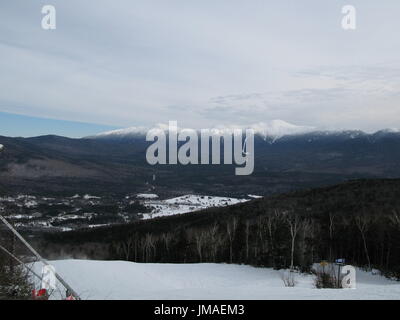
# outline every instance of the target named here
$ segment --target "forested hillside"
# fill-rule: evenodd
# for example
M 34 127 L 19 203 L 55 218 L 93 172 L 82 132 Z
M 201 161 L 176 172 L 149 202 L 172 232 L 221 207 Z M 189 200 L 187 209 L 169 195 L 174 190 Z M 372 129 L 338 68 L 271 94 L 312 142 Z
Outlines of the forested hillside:
M 390 180 L 357 180 L 330 187 L 302 191 L 259 199 L 246 203 L 223 208 L 215 208 L 193 213 L 148 221 L 140 221 L 130 224 L 96 229 L 46 235 L 42 244 L 42 249 L 48 257 L 55 258 L 68 257 L 102 259 L 120 259 L 141 262 L 167 262 L 176 263 L 209 262 L 241 263 L 278 268 L 296 266 L 305 271 L 314 262 L 344 257 L 349 264 L 377 268 L 392 276 L 400 277 L 400 179 Z
M 78 193 L 87 193 L 106 196 L 116 194 L 142 193 L 154 188 L 159 195 L 167 198 L 190 193 L 234 197 L 242 197 L 247 194 L 268 195 L 335 184 L 352 179 L 400 178 L 400 132 L 380 131 L 373 134 L 368 134 L 358 131 L 344 131 L 342 132 L 319 132 L 270 138 L 259 135 L 255 135 L 254 146 L 255 166 L 253 174 L 248 176 L 238 176 L 234 175 L 235 165 L 210 166 L 206 165 L 149 165 L 146 160 L 146 150 L 152 142 L 146 142 L 145 135 L 137 135 L 127 138 L 76 139 L 54 136 L 45 136 L 30 138 L 12 138 L 0 136 L 0 144 L 4 145 L 0 160 L 0 195 L 28 194 L 50 196 L 72 196 Z

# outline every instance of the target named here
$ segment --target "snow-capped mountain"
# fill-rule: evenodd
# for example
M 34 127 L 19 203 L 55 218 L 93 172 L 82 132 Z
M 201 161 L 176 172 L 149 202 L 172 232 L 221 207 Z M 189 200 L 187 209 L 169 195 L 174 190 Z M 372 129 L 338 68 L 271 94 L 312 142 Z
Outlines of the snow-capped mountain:
M 295 135 L 299 134 L 308 133 L 316 130 L 315 127 L 307 126 L 300 126 L 296 125 L 280 120 L 274 120 L 267 122 L 261 122 L 257 124 L 252 125 L 251 128 L 258 134 L 266 138 L 269 137 L 273 137 L 277 139 L 286 135 Z
M 145 135 L 150 128 L 146 127 L 131 127 L 127 128 L 108 131 L 92 136 L 86 137 L 95 139 L 100 138 L 98 139 L 105 138 L 112 138 L 110 139 L 117 138 L 123 138 L 139 136 Z
M 400 135 L 400 130 L 396 129 L 384 129 L 370 134 L 360 130 L 322 130 L 318 128 L 310 126 L 300 126 L 281 120 L 272 120 L 248 125 L 220 125 L 204 129 L 210 129 L 214 134 L 221 135 L 225 133 L 232 133 L 234 129 L 241 129 L 243 130 L 250 129 L 254 130 L 255 135 L 268 142 L 273 143 L 283 138 L 295 138 L 299 136 L 306 136 L 311 142 L 326 137 L 330 137 L 344 139 L 352 139 L 369 136 L 373 140 L 380 137 L 390 135 Z M 168 124 L 159 124 L 152 128 L 148 127 L 133 127 L 104 132 L 87 138 L 91 139 L 114 140 L 127 140 L 145 136 L 149 130 L 155 128 L 160 129 L 168 133 Z M 178 127 L 178 132 L 184 128 Z
M 204 193 L 221 195 L 220 190 L 224 190 L 223 196 L 241 197 L 245 194 L 261 194 L 289 190 L 297 186 L 307 186 L 362 177 L 392 178 L 400 176 L 400 132 L 392 129 L 370 133 L 354 130 L 321 131 L 316 128 L 294 125 L 278 120 L 251 125 L 258 135 L 254 139 L 255 157 L 255 172 L 250 181 L 240 181 L 241 188 L 237 188 L 238 178 L 232 179 L 232 166 L 173 166 L 155 167 L 147 164 L 145 154 L 150 143 L 144 139 L 147 128 L 139 127 L 107 132 L 94 137 L 83 139 L 72 139 L 55 136 L 45 136 L 25 139 L 0 137 L 0 144 L 4 145 L 0 175 L 4 189 L 28 192 L 48 191 L 48 183 L 53 183 L 58 190 L 69 190 L 72 195 L 78 192 L 91 193 L 95 190 L 101 192 L 117 189 L 128 193 L 135 189 L 138 193 L 147 192 L 155 174 L 157 177 L 154 184 L 162 186 L 164 194 L 175 195 L 177 189 L 182 193 Z M 235 127 L 219 126 L 214 130 L 231 130 Z M 165 125 L 160 129 L 167 130 Z
M 294 135 L 312 132 L 316 130 L 316 127 L 306 126 L 300 126 L 292 124 L 282 120 L 270 120 L 272 121 L 261 122 L 250 125 L 235 125 L 223 126 L 221 125 L 210 128 L 204 128 L 211 130 L 217 134 L 222 134 L 225 132 L 231 132 L 235 129 L 250 129 L 254 130 L 255 134 L 260 136 L 265 139 L 270 139 L 274 141 L 286 135 Z M 146 135 L 146 133 L 152 128 L 148 127 L 131 127 L 129 128 L 121 129 L 105 132 L 87 138 L 104 139 L 123 139 Z M 154 127 L 160 129 L 168 132 L 168 124 L 159 124 Z M 183 129 L 185 128 L 178 128 L 178 131 Z

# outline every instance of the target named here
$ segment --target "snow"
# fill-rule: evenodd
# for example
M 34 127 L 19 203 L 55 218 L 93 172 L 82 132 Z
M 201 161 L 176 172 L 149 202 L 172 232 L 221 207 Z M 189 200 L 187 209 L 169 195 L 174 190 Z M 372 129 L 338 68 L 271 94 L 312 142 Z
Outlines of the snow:
M 388 133 L 400 133 L 400 129 L 396 128 L 388 128 L 386 129 L 380 130 L 381 132 Z
M 165 202 L 171 204 L 181 204 L 196 205 L 209 207 L 213 206 L 230 205 L 239 203 L 247 200 L 241 199 L 223 197 L 211 196 L 191 195 L 187 195 L 183 196 L 166 200 Z
M 158 198 L 158 195 L 156 194 L 149 194 L 141 193 L 143 194 L 138 194 L 137 193 L 136 198 L 147 199 L 154 199 Z
M 194 195 L 186 195 L 166 200 L 150 201 L 144 203 L 146 206 L 151 208 L 151 213 L 145 213 L 142 215 L 143 219 L 150 219 L 158 217 L 169 216 L 178 214 L 182 214 L 195 211 L 201 210 L 212 207 L 220 207 L 225 206 L 232 205 L 244 202 L 249 201 L 248 199 L 241 199 L 225 197 L 210 196 Z
M 247 196 L 251 198 L 257 199 L 262 198 L 264 197 L 262 196 L 249 194 Z
M 87 228 L 92 228 L 90 229 L 94 228 L 97 228 L 111 225 L 109 224 L 92 224 L 87 226 L 89 227 Z
M 17 220 L 24 219 L 33 219 L 33 216 L 29 215 L 24 215 L 18 214 L 16 215 L 11 215 L 7 216 L 7 219 L 13 219 Z
M 274 120 L 266 122 L 261 122 L 253 125 L 249 127 L 254 130 L 255 133 L 260 135 L 264 137 L 264 139 L 269 138 L 273 138 L 274 141 L 284 136 L 290 135 L 294 135 L 308 133 L 314 131 L 315 129 L 314 127 L 304 126 L 299 126 L 280 120 Z
M 85 216 L 81 216 L 72 214 L 62 214 L 64 215 L 60 215 L 52 219 L 51 218 L 51 223 L 55 222 L 56 221 L 75 220 L 80 219 L 86 219 L 86 217 Z
M 203 128 L 212 130 L 216 134 L 232 133 L 234 129 L 250 129 L 254 130 L 254 133 L 261 136 L 265 139 L 270 137 L 274 140 L 278 139 L 286 135 L 293 135 L 311 132 L 315 130 L 315 127 L 305 126 L 300 126 L 292 124 L 282 120 L 270 120 L 272 121 L 261 122 L 249 125 L 232 125 L 228 126 L 224 125 L 218 125 L 212 128 Z M 123 138 L 144 135 L 152 128 L 140 127 L 129 127 L 131 128 L 118 129 L 98 134 L 87 138 Z M 169 126 L 165 124 L 157 124 L 155 128 L 167 131 Z M 178 128 L 179 132 L 183 128 Z
M 311 126 L 306 126 L 296 125 L 282 120 L 276 119 L 277 120 L 272 120 L 255 123 L 248 125 L 217 125 L 211 128 L 203 128 L 210 130 L 216 134 L 232 133 L 234 129 L 252 129 L 256 135 L 260 136 L 271 143 L 273 143 L 283 137 L 311 133 L 324 136 L 333 135 L 348 135 L 351 140 L 367 134 L 365 132 L 358 130 L 350 130 L 343 128 L 325 130 Z M 147 127 L 133 127 L 104 132 L 87 138 L 94 139 L 98 138 L 103 139 L 116 139 L 137 137 L 145 136 L 150 129 L 159 129 L 164 131 L 168 131 L 168 124 L 162 123 L 160 124 L 156 124 L 153 128 Z M 374 132 L 370 132 L 371 134 L 384 133 L 399 133 L 400 131 L 398 128 L 390 128 Z M 178 128 L 178 132 L 183 129 L 182 128 Z
M 86 137 L 89 138 L 93 138 L 118 137 L 116 138 L 122 137 L 140 135 L 146 135 L 147 131 L 151 128 L 143 127 L 128 127 L 130 128 L 118 129 L 100 133 L 93 136 Z
M 90 194 L 85 194 L 83 197 L 83 199 L 87 200 L 94 199 L 101 199 L 101 197 L 89 195 Z
M 50 261 L 56 270 L 80 295 L 82 299 L 153 299 L 158 300 L 181 299 L 200 299 L 213 300 L 222 299 L 241 300 L 254 299 L 258 300 L 291 299 L 309 300 L 318 299 L 352 300 L 359 299 L 400 299 L 400 282 L 389 280 L 381 276 L 357 270 L 357 289 L 316 289 L 313 285 L 313 275 L 296 274 L 297 287 L 285 287 L 281 279 L 282 271 L 265 268 L 258 268 L 242 265 L 216 264 L 150 264 L 119 261 L 69 260 Z M 33 268 L 41 274 L 41 263 L 36 263 Z

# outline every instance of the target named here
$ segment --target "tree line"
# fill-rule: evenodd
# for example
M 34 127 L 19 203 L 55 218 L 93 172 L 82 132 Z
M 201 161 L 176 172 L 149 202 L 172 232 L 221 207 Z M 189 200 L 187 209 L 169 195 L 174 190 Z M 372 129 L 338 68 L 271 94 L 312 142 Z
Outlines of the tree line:
M 47 235 L 43 242 L 43 247 L 47 253 L 64 252 L 74 255 L 84 254 L 92 258 L 115 259 L 151 263 L 196 263 L 200 262 L 235 263 L 277 268 L 297 268 L 306 272 L 313 263 L 323 260 L 333 261 L 337 258 L 345 258 L 347 263 L 367 268 L 377 268 L 389 276 L 400 278 L 400 180 L 359 180 L 331 187 L 296 192 L 257 200 L 229 207 L 208 209 L 200 212 L 124 225 L 92 230 Z

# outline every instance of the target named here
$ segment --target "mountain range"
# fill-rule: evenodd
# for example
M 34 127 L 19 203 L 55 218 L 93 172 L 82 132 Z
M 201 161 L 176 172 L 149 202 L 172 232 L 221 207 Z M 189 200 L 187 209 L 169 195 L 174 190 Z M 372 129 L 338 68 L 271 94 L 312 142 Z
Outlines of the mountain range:
M 255 130 L 255 172 L 249 176 L 234 176 L 234 166 L 228 165 L 162 165 L 150 166 L 145 160 L 145 152 L 150 143 L 145 141 L 146 128 L 141 127 L 118 130 L 79 139 L 51 135 L 28 138 L 15 138 L 0 136 L 0 145 L 4 146 L 0 156 L 0 193 L 5 193 L 73 194 L 77 192 L 102 193 L 131 193 L 155 191 L 162 196 L 171 196 L 192 193 L 203 193 L 227 196 L 240 196 L 248 193 L 263 195 L 336 183 L 351 179 L 366 178 L 400 178 L 400 132 L 396 130 L 382 130 L 371 134 L 355 130 L 333 131 L 321 131 L 311 127 L 295 126 L 279 120 L 266 123 L 260 123 L 249 127 Z M 216 127 L 222 131 L 228 127 Z

